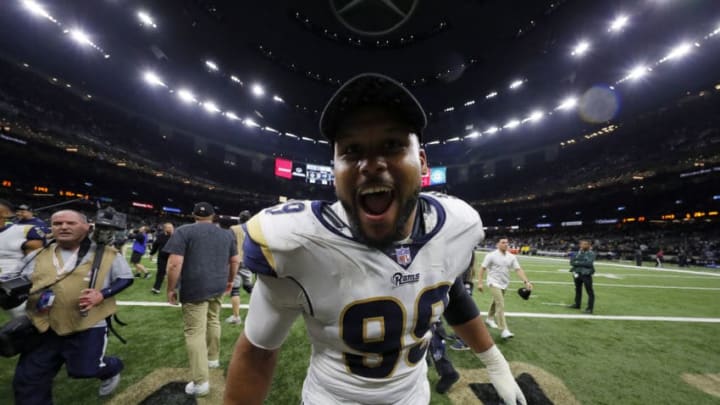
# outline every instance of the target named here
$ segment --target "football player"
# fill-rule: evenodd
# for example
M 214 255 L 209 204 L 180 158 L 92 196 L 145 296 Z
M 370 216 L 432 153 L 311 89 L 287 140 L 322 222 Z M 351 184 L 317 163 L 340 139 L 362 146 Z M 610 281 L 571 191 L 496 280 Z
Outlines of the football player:
M 262 211 L 245 224 L 244 264 L 259 275 L 251 297 L 244 333 L 238 339 L 228 372 L 224 403 L 261 404 L 267 395 L 280 348 L 297 317 L 303 316 L 312 345 L 312 355 L 302 391 L 303 404 L 340 404 L 385 403 L 415 405 L 429 403 L 430 395 L 425 355 L 432 333 L 431 326 L 442 315 L 485 365 L 498 394 L 507 404 L 526 403 L 507 363 L 487 332 L 478 310 L 459 277 L 469 267 L 474 247 L 484 236 L 479 214 L 464 201 L 443 195 L 420 193 L 421 177 L 428 169 L 425 151 L 419 147 L 426 117 L 418 101 L 401 84 L 383 75 L 368 73 L 353 77 L 340 88 L 326 105 L 320 120 L 320 133 L 332 142 L 337 202 L 293 201 Z

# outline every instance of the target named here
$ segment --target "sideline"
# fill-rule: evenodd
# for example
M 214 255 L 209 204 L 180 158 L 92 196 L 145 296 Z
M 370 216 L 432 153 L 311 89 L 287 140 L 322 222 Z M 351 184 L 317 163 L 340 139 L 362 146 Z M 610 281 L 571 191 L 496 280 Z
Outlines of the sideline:
M 712 272 L 664 268 L 628 265 L 608 262 L 604 261 L 596 261 L 596 265 L 633 269 L 639 269 L 657 272 L 665 272 L 700 275 L 707 275 L 716 277 L 720 277 L 720 272 Z M 532 256 L 516 255 L 519 261 L 528 260 L 547 261 L 569 263 L 568 259 L 561 259 Z

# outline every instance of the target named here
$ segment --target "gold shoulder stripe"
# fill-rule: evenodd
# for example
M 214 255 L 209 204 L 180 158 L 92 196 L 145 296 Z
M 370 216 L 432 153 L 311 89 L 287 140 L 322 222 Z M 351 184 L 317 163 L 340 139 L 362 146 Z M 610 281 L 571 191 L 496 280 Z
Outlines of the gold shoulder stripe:
M 258 214 L 252 218 L 246 223 L 246 227 L 249 235 L 253 242 L 260 246 L 262 252 L 266 260 L 273 270 L 277 270 L 275 263 L 274 258 L 270 250 L 266 239 L 262 231 L 262 227 L 260 223 L 260 218 Z

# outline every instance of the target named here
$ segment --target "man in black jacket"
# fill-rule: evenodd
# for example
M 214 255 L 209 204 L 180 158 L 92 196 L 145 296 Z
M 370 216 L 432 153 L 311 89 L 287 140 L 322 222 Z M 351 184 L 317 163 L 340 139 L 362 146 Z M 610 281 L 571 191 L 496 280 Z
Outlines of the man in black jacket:
M 151 291 L 154 294 L 159 294 L 164 279 L 166 274 L 166 268 L 169 254 L 162 250 L 165 245 L 174 232 L 174 225 L 168 222 L 163 224 L 163 232 L 157 235 L 151 249 L 150 256 L 154 255 L 156 253 L 158 254 L 157 259 L 157 266 L 156 279 L 153 287 Z

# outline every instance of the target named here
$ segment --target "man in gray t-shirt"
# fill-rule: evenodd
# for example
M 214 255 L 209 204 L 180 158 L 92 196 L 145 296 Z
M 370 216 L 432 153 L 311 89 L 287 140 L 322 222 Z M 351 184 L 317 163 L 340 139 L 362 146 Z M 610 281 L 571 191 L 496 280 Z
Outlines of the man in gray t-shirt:
M 201 202 L 195 205 L 193 212 L 196 223 L 179 227 L 162 250 L 169 255 L 167 268 L 168 280 L 167 291 L 168 303 L 178 305 L 177 283 L 181 278 L 180 295 L 184 323 L 185 337 L 192 379 L 185 388 L 186 394 L 198 396 L 206 395 L 209 391 L 209 368 L 219 368 L 219 346 L 221 331 L 219 317 L 222 293 L 229 291 L 239 265 L 239 259 L 236 243 L 232 234 L 212 223 L 215 214 L 212 204 Z

